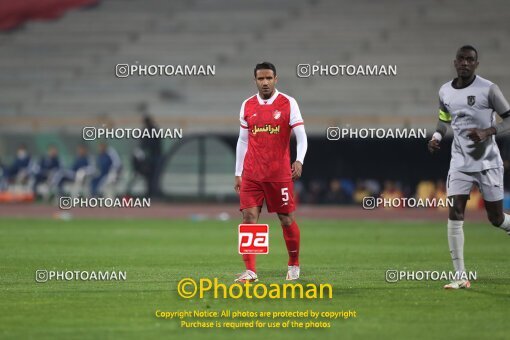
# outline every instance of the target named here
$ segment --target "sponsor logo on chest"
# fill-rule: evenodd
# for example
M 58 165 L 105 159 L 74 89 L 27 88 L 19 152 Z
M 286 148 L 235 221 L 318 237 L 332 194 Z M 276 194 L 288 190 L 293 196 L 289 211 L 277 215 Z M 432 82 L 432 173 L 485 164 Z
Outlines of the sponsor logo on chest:
M 271 124 L 267 124 L 264 126 L 260 127 L 256 125 L 255 124 L 253 128 L 251 131 L 253 135 L 256 135 L 258 133 L 278 134 L 280 133 L 280 125 L 272 126 Z

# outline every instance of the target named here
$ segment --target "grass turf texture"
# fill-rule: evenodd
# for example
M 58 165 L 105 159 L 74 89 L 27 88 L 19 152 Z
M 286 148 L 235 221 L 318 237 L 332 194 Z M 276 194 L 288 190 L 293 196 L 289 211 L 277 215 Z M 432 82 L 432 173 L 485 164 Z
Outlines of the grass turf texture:
M 486 224 L 465 223 L 467 270 L 477 270 L 478 278 L 470 290 L 446 291 L 441 288 L 445 282 L 413 281 L 390 284 L 385 282 L 385 271 L 389 269 L 410 270 L 450 270 L 451 266 L 446 237 L 446 223 L 408 222 L 300 221 L 302 240 L 302 283 L 331 283 L 334 288 L 333 300 L 299 300 L 197 299 L 187 300 L 179 297 L 176 292 L 177 282 L 184 277 L 216 277 L 223 283 L 232 283 L 233 275 L 243 268 L 240 256 L 236 254 L 237 236 L 237 222 L 166 220 L 70 220 L 3 219 L 0 223 L 0 337 L 5 338 L 134 338 L 202 338 L 206 333 L 209 338 L 258 338 L 266 336 L 272 339 L 295 338 L 408 338 L 495 339 L 508 337 L 508 314 L 510 302 L 510 268 L 508 262 L 509 238 L 502 232 Z M 318 311 L 357 310 L 358 318 L 332 320 L 330 329 L 182 329 L 178 320 L 157 319 L 154 314 L 157 309 L 164 311 L 191 310 L 207 310 L 290 311 L 312 309 Z M 274 220 L 266 220 L 270 225 L 270 254 L 258 256 L 258 274 L 263 283 L 285 283 L 287 255 L 280 227 Z M 35 269 L 62 270 L 127 270 L 127 281 L 58 281 L 35 283 Z

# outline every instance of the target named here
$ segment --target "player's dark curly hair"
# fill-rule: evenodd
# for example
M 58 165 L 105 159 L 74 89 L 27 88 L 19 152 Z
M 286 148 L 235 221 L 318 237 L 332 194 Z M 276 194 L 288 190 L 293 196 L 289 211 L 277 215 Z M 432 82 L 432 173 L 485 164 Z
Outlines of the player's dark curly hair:
M 261 63 L 260 63 L 255 66 L 254 73 L 255 78 L 257 70 L 266 69 L 272 70 L 274 75 L 276 76 L 276 70 L 275 65 L 269 62 L 265 61 Z
M 458 49 L 457 53 L 461 51 L 474 51 L 476 56 L 477 61 L 478 59 L 478 52 L 476 48 L 471 45 L 463 45 Z

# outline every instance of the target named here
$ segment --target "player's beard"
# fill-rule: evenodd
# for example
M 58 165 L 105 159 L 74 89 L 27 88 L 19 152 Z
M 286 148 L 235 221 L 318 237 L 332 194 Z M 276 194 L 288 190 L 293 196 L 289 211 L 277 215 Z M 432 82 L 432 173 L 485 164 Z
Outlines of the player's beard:
M 273 95 L 275 90 L 270 88 L 266 89 L 262 88 L 260 92 L 263 99 L 269 99 Z

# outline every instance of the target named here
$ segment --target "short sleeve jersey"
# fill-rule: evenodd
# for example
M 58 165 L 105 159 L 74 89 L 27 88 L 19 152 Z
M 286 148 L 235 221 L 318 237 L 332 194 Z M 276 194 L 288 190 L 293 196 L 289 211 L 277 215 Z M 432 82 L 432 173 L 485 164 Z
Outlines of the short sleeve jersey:
M 465 172 L 477 172 L 493 168 L 501 167 L 503 163 L 495 139 L 494 135 L 479 143 L 472 142 L 468 136 L 471 128 L 484 129 L 495 126 L 495 112 L 505 119 L 510 113 L 510 107 L 497 85 L 477 75 L 472 83 L 465 87 L 457 89 L 453 86 L 454 81 L 447 82 L 439 89 L 439 119 L 451 124 L 454 136 L 451 152 L 451 157 L 450 169 Z

